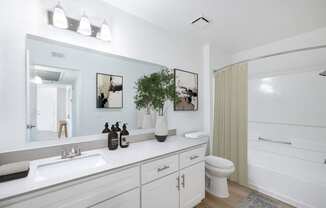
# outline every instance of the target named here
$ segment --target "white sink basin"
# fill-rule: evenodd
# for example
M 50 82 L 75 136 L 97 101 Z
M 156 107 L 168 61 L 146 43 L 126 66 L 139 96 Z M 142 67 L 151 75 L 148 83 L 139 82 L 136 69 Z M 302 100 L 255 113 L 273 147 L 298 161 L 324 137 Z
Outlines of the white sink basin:
M 92 154 L 94 155 L 90 155 L 80 156 L 75 158 L 69 159 L 62 159 L 38 165 L 37 164 L 35 179 L 39 181 L 39 180 L 43 180 L 47 179 L 60 177 L 64 176 L 69 175 L 90 169 L 95 168 L 102 167 L 100 166 L 108 165 L 107 161 L 103 158 L 101 154 Z

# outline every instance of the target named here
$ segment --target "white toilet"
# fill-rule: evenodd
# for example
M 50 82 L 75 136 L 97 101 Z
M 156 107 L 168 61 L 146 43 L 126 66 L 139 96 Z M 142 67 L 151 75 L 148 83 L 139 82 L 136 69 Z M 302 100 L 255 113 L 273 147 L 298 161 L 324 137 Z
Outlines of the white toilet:
M 229 197 L 229 193 L 228 189 L 227 178 L 228 177 L 235 171 L 235 168 L 233 162 L 223 158 L 214 156 L 207 156 L 206 159 L 205 163 L 206 175 L 206 191 L 216 196 L 221 198 L 225 198 Z
M 206 177 L 206 191 L 216 196 L 221 198 L 225 198 L 229 197 L 229 193 L 228 189 L 227 178 L 228 177 L 235 171 L 235 168 L 233 162 L 223 158 L 214 156 L 207 156 L 205 161 Z M 199 139 L 199 138 L 203 139 L 205 138 L 208 142 L 209 140 L 209 136 L 207 133 L 203 132 L 193 132 L 185 134 L 185 137 L 191 139 Z

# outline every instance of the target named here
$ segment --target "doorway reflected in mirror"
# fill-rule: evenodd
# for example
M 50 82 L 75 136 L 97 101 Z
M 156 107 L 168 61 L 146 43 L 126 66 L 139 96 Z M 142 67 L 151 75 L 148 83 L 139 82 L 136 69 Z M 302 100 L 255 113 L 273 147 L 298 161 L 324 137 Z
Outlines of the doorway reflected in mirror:
M 75 91 L 72 89 L 76 89 L 79 78 L 79 70 L 70 70 L 53 67 L 38 65 L 31 65 L 30 69 L 29 94 L 30 115 L 29 120 L 30 125 L 28 131 L 31 140 L 36 141 L 41 141 L 44 137 L 48 140 L 52 140 L 71 137 L 73 125 L 73 111 L 74 99 L 73 99 Z

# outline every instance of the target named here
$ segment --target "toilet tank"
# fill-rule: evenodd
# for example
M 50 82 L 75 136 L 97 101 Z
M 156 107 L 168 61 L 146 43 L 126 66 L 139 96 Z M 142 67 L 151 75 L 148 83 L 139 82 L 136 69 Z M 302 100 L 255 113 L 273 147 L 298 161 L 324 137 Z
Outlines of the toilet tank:
M 201 131 L 197 131 L 193 132 L 185 133 L 185 138 L 194 139 L 201 139 L 205 138 L 207 140 L 206 147 L 206 152 L 205 154 L 206 156 L 210 154 L 210 135 L 208 133 Z

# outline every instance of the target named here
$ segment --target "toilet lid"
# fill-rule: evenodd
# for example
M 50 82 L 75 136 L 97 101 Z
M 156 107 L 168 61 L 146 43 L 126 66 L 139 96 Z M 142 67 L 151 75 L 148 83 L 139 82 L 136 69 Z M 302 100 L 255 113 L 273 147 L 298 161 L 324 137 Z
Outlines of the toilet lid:
M 233 168 L 234 166 L 233 162 L 229 160 L 219 157 L 213 156 L 207 156 L 206 159 L 206 163 L 211 166 L 218 168 Z

